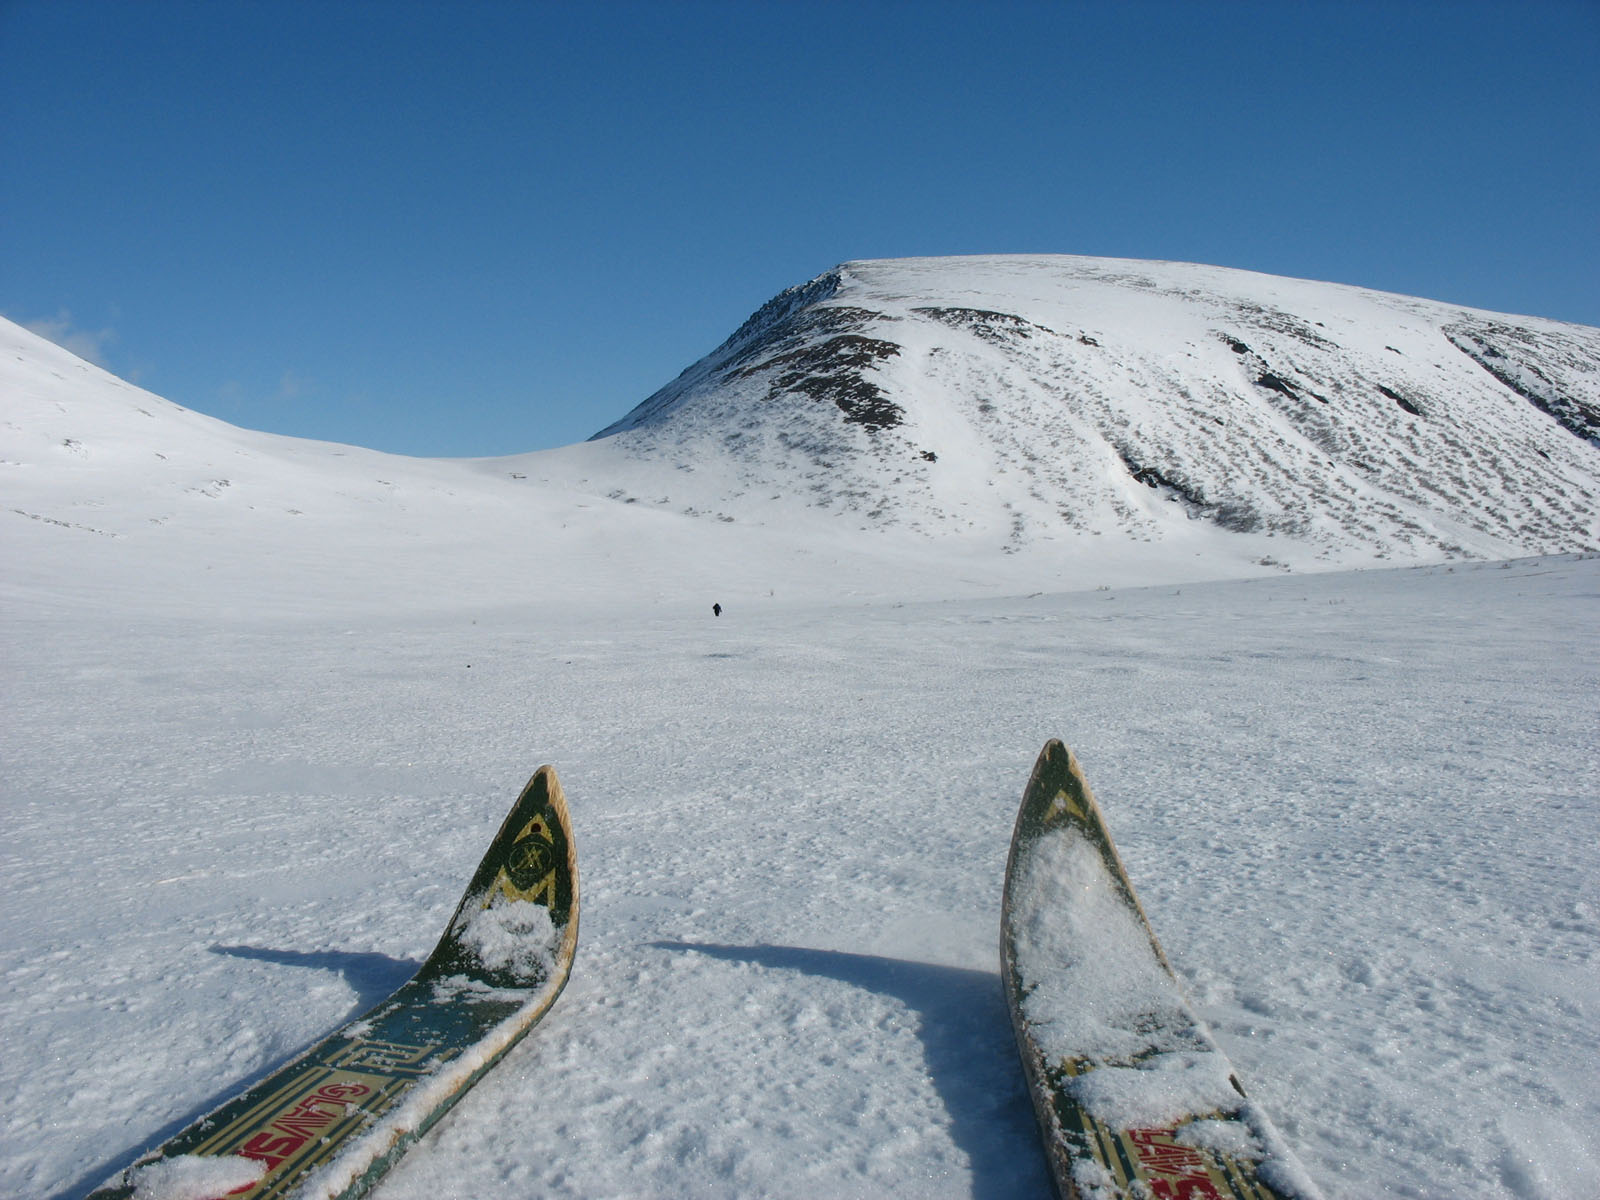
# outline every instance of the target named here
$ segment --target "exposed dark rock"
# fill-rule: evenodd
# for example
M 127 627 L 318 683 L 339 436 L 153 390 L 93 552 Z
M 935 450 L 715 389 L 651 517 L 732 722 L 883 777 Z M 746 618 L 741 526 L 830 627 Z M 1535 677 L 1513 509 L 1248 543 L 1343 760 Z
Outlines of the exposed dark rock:
M 1444 330 L 1451 343 L 1507 388 L 1556 420 L 1563 428 L 1592 445 L 1600 446 L 1600 407 L 1565 393 L 1533 359 L 1535 354 L 1560 355 L 1562 347 L 1535 345 L 1533 336 L 1526 331 L 1496 323 L 1485 323 L 1481 325 L 1460 325 Z M 1490 336 L 1495 338 L 1498 345 L 1489 341 Z
M 1156 491 L 1164 489 L 1175 499 L 1183 504 L 1191 517 L 1208 519 L 1233 532 L 1254 532 L 1262 528 L 1262 519 L 1253 506 L 1240 500 L 1211 501 L 1200 487 L 1189 480 L 1182 472 L 1141 463 L 1127 446 L 1118 446 L 1118 452 L 1133 479 Z
M 901 352 L 898 344 L 861 332 L 891 320 L 874 311 L 848 306 L 776 306 L 776 300 L 745 324 L 752 333 L 741 340 L 738 334 L 724 345 L 733 349 L 718 366 L 730 378 L 770 374 L 768 400 L 790 392 L 834 404 L 848 421 L 876 430 L 901 424 L 904 410 L 890 399 L 882 387 L 864 376 L 864 371 Z
M 806 283 L 789 288 L 775 296 L 753 314 L 713 353 L 712 358 L 730 354 L 746 343 L 765 341 L 775 328 L 794 315 L 831 298 L 841 285 L 841 278 L 837 271 L 830 271 Z
M 1278 392 L 1294 400 L 1299 400 L 1300 398 L 1296 391 L 1284 380 L 1275 374 L 1268 372 L 1262 372 L 1255 381 L 1256 385 L 1266 389 Z
M 787 391 L 834 403 L 848 420 L 875 430 L 899 425 L 903 418 L 903 410 L 889 399 L 880 386 L 864 377 L 863 372 L 884 359 L 899 355 L 900 347 L 895 343 L 854 334 L 841 334 L 820 343 L 805 345 L 765 361 L 749 371 L 780 369 L 771 381 L 769 399 Z
M 1394 401 L 1405 411 L 1416 416 L 1424 416 L 1423 410 L 1412 401 L 1394 390 L 1382 385 L 1377 385 L 1378 391 L 1388 398 Z
M 1053 331 L 1011 314 L 987 310 L 957 307 L 919 307 L 911 311 L 953 327 L 966 329 L 991 344 L 1000 344 L 1009 339 L 1018 338 L 1026 339 L 1038 334 L 1055 335 Z
M 712 353 L 684 370 L 676 379 L 657 391 L 620 420 L 592 435 L 594 441 L 620 431 L 652 423 L 670 413 L 686 392 L 719 370 L 736 372 L 741 365 L 772 350 L 786 341 L 795 341 L 830 322 L 853 325 L 878 316 L 860 309 L 820 307 L 843 285 L 840 273 L 832 270 L 804 284 L 786 289 L 761 307 Z
M 857 334 L 878 322 L 889 319 L 874 311 L 848 306 L 810 307 L 791 314 L 767 328 L 765 337 L 747 344 L 721 366 L 731 374 L 751 374 L 765 369 L 785 352 L 828 336 Z

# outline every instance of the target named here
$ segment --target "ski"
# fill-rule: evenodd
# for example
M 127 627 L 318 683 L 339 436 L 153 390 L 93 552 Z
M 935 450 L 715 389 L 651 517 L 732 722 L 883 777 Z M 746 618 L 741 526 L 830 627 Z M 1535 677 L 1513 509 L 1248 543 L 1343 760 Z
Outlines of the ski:
M 1077 760 L 1059 740 L 1049 741 L 1038 759 L 1018 812 L 1008 861 L 1002 907 L 1001 970 L 1014 1030 L 1057 1193 L 1066 1200 L 1310 1200 L 1317 1191 L 1262 1111 L 1247 1099 L 1229 1063 L 1192 1012 L 1139 902 Z
M 436 948 L 413 978 L 382 1002 L 139 1159 L 87 1200 L 158 1200 L 166 1196 L 351 1200 L 362 1195 L 550 1009 L 568 978 L 578 936 L 579 901 L 575 849 L 565 797 L 553 768 L 544 766 L 533 775 L 489 847 Z

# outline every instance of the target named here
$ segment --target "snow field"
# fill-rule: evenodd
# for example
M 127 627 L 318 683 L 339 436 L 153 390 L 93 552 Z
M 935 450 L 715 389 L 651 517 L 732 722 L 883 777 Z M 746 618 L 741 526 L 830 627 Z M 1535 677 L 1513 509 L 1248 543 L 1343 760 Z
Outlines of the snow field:
M 0 1039 L 0 1195 L 70 1198 L 395 989 L 432 949 L 503 814 L 538 763 L 555 763 L 572 804 L 584 893 L 573 981 L 552 1012 L 383 1183 L 377 1196 L 1022 1196 L 1049 1191 L 996 970 L 1001 881 L 1016 805 L 1040 745 L 1060 735 L 1080 757 L 1158 937 L 1241 1079 L 1328 1196 L 1585 1198 L 1600 1194 L 1600 847 L 1600 559 L 1577 557 L 1307 576 L 1286 571 L 1595 546 L 1592 446 L 1572 433 L 1598 393 L 1591 330 L 1185 264 L 981 259 L 848 264 L 841 302 L 872 301 L 905 345 L 870 371 L 907 409 L 898 433 L 869 435 L 810 398 L 773 399 L 765 376 L 732 377 L 651 428 L 560 450 L 471 462 L 415 460 L 237 430 L 156 398 L 0 321 Z M 1445 327 L 1524 372 L 1550 367 L 1569 429 L 1502 385 Z M 1242 532 L 1189 510 L 1193 486 L 1307 525 Z M 998 312 L 955 321 L 915 314 L 931 301 Z M 986 337 L 1021 319 L 1060 334 Z
M 1147 911 L 1202 1019 L 1328 1197 L 1585 1197 L 1596 1179 L 1600 782 L 1595 719 L 1600 559 L 1565 559 L 982 600 L 798 607 L 732 603 L 722 618 L 655 608 L 635 617 L 501 607 L 298 620 L 132 609 L 123 617 L 14 598 L 2 615 L 0 975 L 0 1193 L 71 1196 L 402 983 L 435 943 L 487 841 L 536 764 L 556 764 L 573 809 L 583 883 L 582 935 L 571 983 L 551 1014 L 382 1184 L 382 1200 L 441 1196 L 1044 1195 L 1048 1187 L 998 982 L 998 909 L 1010 824 L 1038 746 L 1059 734 L 1078 752 Z

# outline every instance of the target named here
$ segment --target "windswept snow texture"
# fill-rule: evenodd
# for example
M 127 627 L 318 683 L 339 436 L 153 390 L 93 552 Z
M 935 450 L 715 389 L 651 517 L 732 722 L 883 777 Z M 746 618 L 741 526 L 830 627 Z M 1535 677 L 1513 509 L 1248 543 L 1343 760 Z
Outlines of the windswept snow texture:
M 1054 256 L 853 262 L 777 297 L 714 353 L 598 437 L 652 460 L 672 459 L 686 475 L 652 501 L 766 521 L 792 499 L 875 527 L 983 537 L 1012 549 L 1072 542 L 1085 533 L 1172 543 L 1191 521 L 1232 533 L 1277 535 L 1278 555 L 1299 565 L 1594 549 L 1600 537 L 1600 330 L 1469 310 L 1380 292 L 1189 265 Z
M 1600 1160 L 1600 559 L 1592 555 L 1594 331 L 1203 268 L 1058 259 L 856 264 L 784 298 L 616 437 L 543 454 L 473 462 L 415 460 L 237 430 L 153 397 L 7 324 L 0 331 L 0 1195 L 70 1198 L 391 991 L 421 965 L 527 774 L 554 762 L 570 799 L 584 883 L 582 940 L 570 984 L 548 1017 L 384 1180 L 378 1197 L 1021 1196 L 1049 1189 L 998 978 L 999 897 L 1015 808 L 1040 745 L 1060 735 L 1083 761 L 1140 896 L 1198 1014 L 1328 1197 L 1593 1197 Z M 1322 395 L 1338 456 L 1305 448 Z M 1453 500 L 1490 460 L 1501 479 L 1449 513 Z M 1502 562 L 1439 559 L 1556 550 L 1580 552 Z M 1385 554 L 1416 569 L 1341 571 Z M 1169 403 L 1174 378 L 1210 408 Z
M 627 620 L 519 611 L 243 619 L 207 613 L 84 612 L 14 597 L 2 613 L 0 964 L 0 1194 L 31 1197 L 80 1194 L 132 1155 L 378 1000 L 419 966 L 531 766 L 556 762 L 571 801 L 585 886 L 582 940 L 570 984 L 548 1017 L 383 1184 L 386 1200 L 448 1196 L 1047 1195 L 1048 1185 L 998 978 L 999 899 L 1011 821 L 1034 756 L 1051 734 L 1071 737 L 1107 811 L 1131 875 L 1197 1012 L 1328 1197 L 1589 1197 L 1600 1160 L 1600 776 L 1593 702 L 1600 689 L 1600 559 L 1565 558 L 1008 599 L 640 613 Z

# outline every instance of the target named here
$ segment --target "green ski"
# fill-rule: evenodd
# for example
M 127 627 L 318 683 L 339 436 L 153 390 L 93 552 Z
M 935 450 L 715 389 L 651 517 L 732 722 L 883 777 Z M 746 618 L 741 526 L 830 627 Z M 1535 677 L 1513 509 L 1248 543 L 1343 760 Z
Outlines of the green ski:
M 577 943 L 579 903 L 575 848 L 565 799 L 554 769 L 545 765 L 533 775 L 488 849 L 442 938 L 419 972 L 393 995 L 135 1162 L 87 1200 L 156 1200 L 165 1195 L 239 1197 L 248 1200 L 287 1197 L 348 1200 L 360 1196 L 550 1009 L 567 980 Z
M 1317 1191 L 1262 1111 L 1246 1098 L 1230 1065 L 1190 1010 L 1135 893 L 1077 761 L 1060 741 L 1050 740 L 1038 759 L 1018 813 L 1007 869 L 1002 911 L 1001 969 L 1012 1021 L 1056 1189 L 1065 1200 L 1270 1200 L 1316 1197 Z

